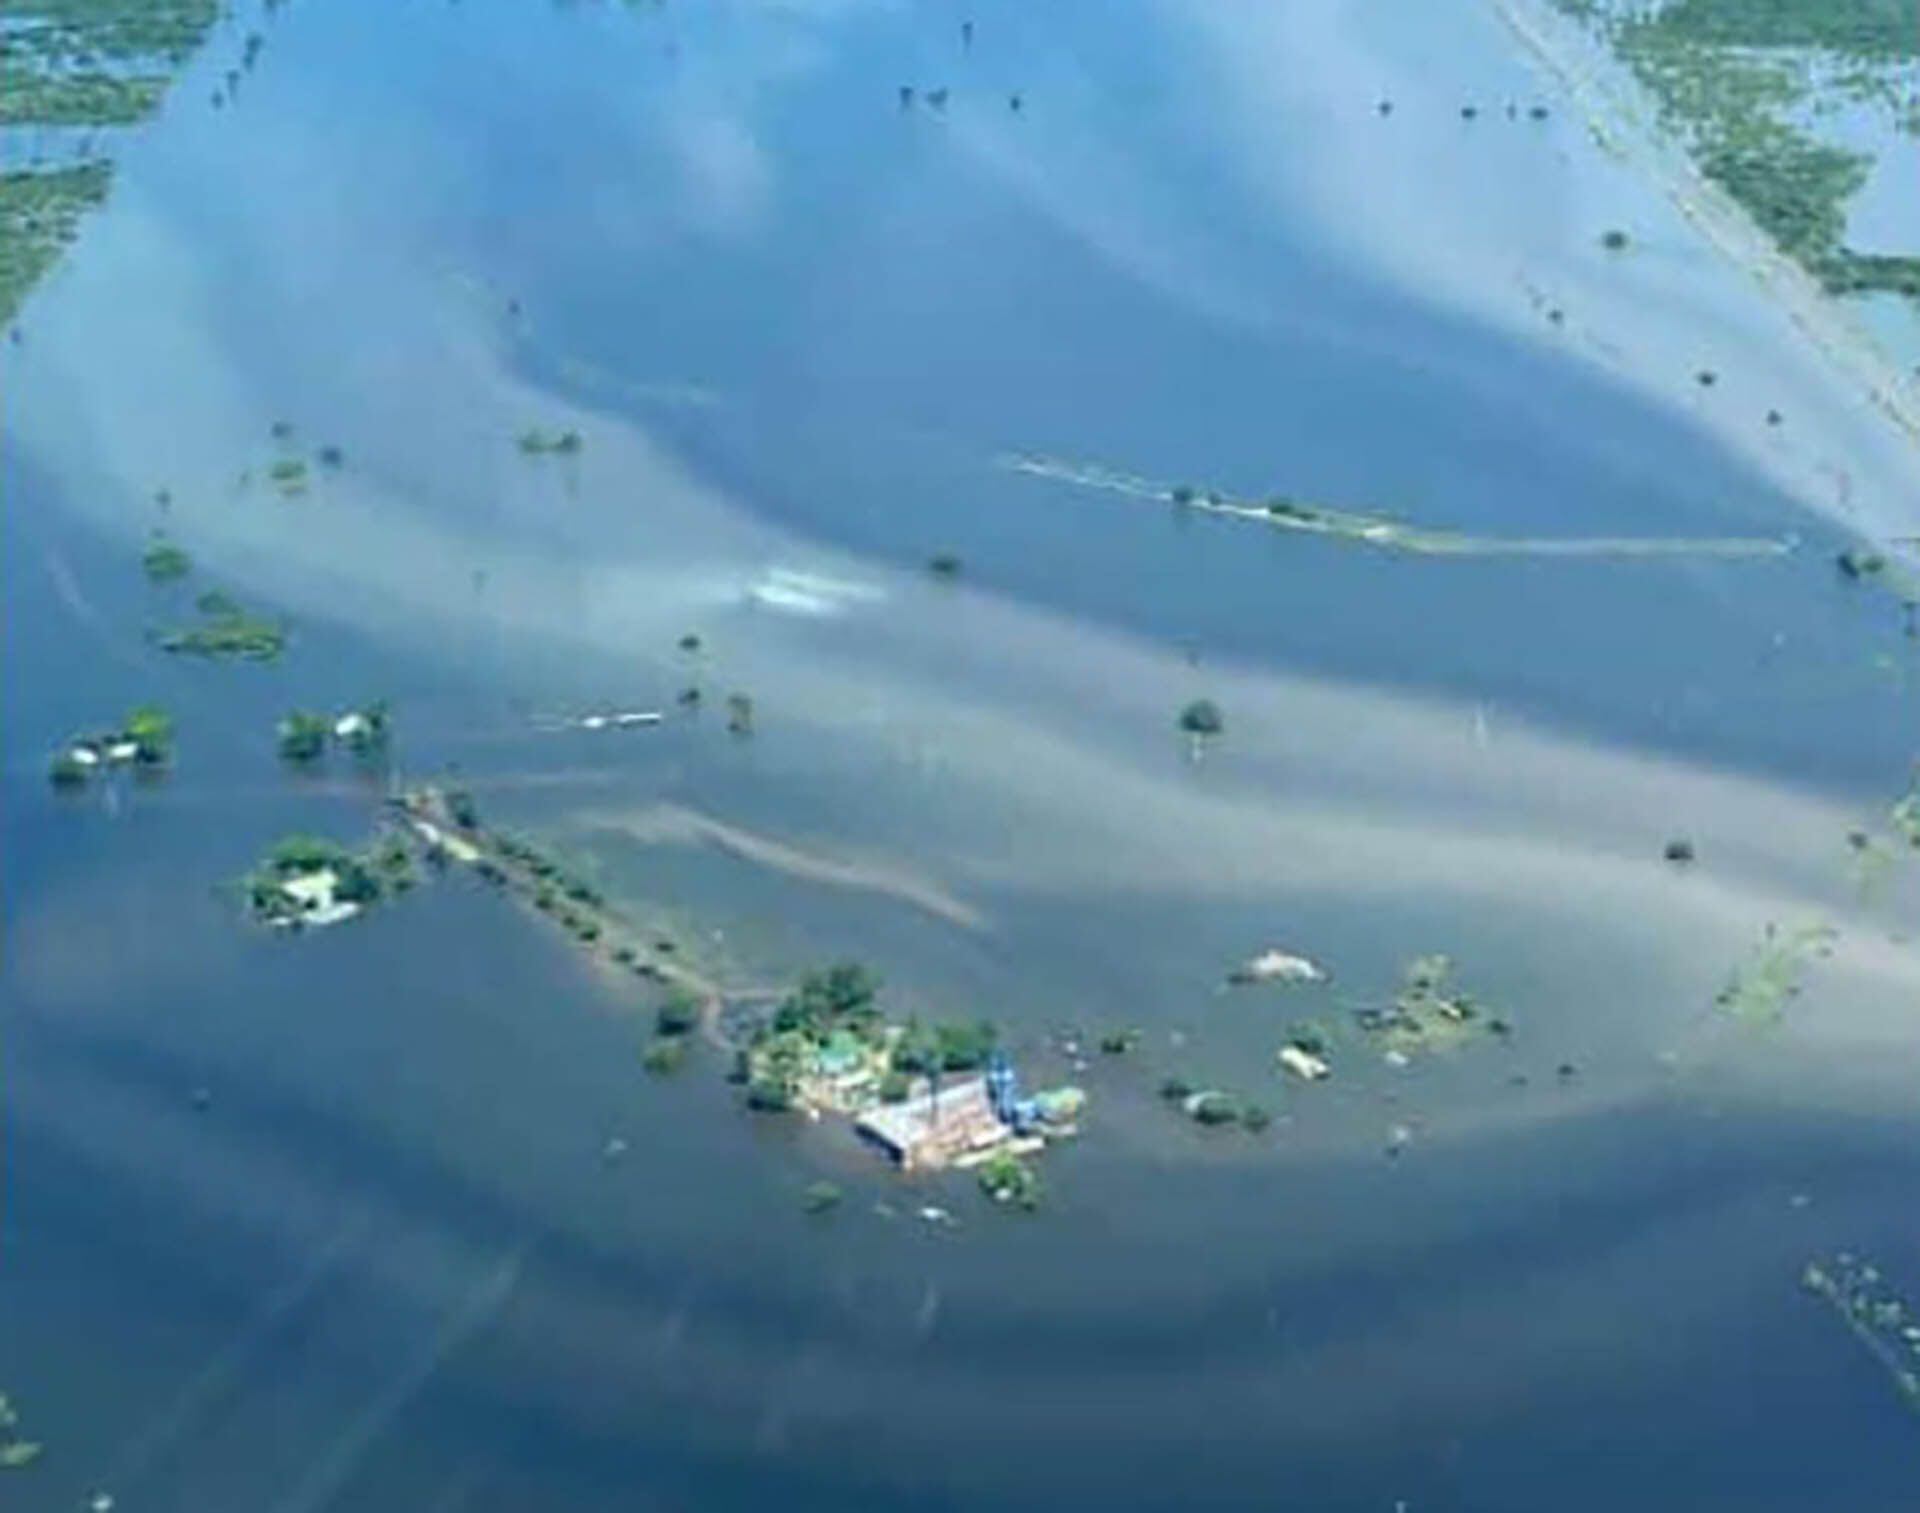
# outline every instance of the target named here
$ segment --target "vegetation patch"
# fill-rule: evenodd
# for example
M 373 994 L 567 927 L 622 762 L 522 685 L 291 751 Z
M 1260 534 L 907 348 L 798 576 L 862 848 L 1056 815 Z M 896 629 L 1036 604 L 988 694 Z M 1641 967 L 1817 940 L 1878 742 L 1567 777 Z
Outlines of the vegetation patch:
M 284 496 L 293 497 L 304 494 L 309 486 L 310 476 L 308 465 L 302 458 L 283 458 L 275 461 L 268 467 L 267 474 L 269 480 Z
M 155 537 L 142 554 L 142 568 L 149 581 L 156 584 L 166 584 L 185 578 L 192 571 L 192 559 L 186 551 L 164 537 Z
M 1355 1020 L 1362 1032 L 1387 1051 L 1406 1056 L 1435 1053 L 1453 1049 L 1484 1035 L 1504 1037 L 1511 1032 L 1505 1019 L 1488 1013 L 1471 995 L 1452 986 L 1453 963 L 1444 953 L 1418 957 L 1405 968 L 1402 985 L 1390 1007 L 1355 1010 Z
M 210 591 L 195 602 L 199 618 L 195 624 L 151 633 L 152 642 L 167 653 L 219 659 L 274 660 L 284 651 L 287 635 L 284 624 L 253 614 L 225 594 Z
M 1192 701 L 1182 708 L 1177 721 L 1179 728 L 1188 735 L 1198 738 L 1215 737 L 1223 733 L 1225 725 L 1224 716 L 1218 704 L 1210 699 L 1203 698 Z
M 365 706 L 330 715 L 298 710 L 289 713 L 276 727 L 277 747 L 283 759 L 303 765 L 317 762 L 327 754 L 330 744 L 337 744 L 364 761 L 385 755 L 390 741 L 391 717 L 385 700 L 377 700 Z
M 29 134 L 34 128 L 127 128 L 147 118 L 158 108 L 171 78 L 202 41 L 220 13 L 219 0 L 8 0 L 0 33 L 0 126 Z M 30 291 L 74 238 L 84 213 L 105 200 L 112 182 L 112 163 L 103 155 L 57 165 L 32 157 L 0 176 L 0 323 L 12 322 Z
M 977 1179 L 982 1192 L 994 1202 L 1030 1212 L 1037 1210 L 1040 1205 L 1043 1190 L 1040 1176 L 1033 1165 L 1012 1152 L 1002 1150 L 988 1157 L 978 1168 Z
M 11 322 L 29 291 L 50 268 L 76 236 L 80 220 L 87 211 L 105 201 L 111 183 L 112 165 L 97 159 L 58 168 L 38 167 L 0 172 L 0 321 Z
M 678 1071 L 684 1065 L 687 1054 L 687 1040 L 683 1035 L 658 1036 L 649 1043 L 642 1055 L 642 1066 L 650 1073 L 656 1075 L 669 1075 Z
M 1801 994 L 1804 974 L 1810 962 L 1830 956 L 1837 932 L 1829 925 L 1814 923 L 1785 928 L 1770 923 L 1750 960 L 1735 971 L 1715 999 L 1716 1007 L 1739 1018 L 1758 1024 L 1773 1024 L 1782 1020 L 1786 1006 Z
M 253 919 L 283 929 L 338 924 L 388 897 L 411 890 L 417 880 L 412 851 L 400 836 L 388 833 L 358 851 L 326 838 L 298 834 L 280 840 L 243 880 L 242 887 Z
M 1868 179 L 1874 160 L 1866 153 L 1817 140 L 1797 118 L 1839 89 L 1857 98 L 1883 99 L 1896 110 L 1896 129 L 1911 129 L 1915 105 L 1898 74 L 1920 56 L 1920 6 L 1913 0 L 1675 0 L 1651 6 L 1601 5 L 1591 0 L 1558 0 L 1562 8 L 1598 31 L 1654 99 L 1664 125 L 1683 141 L 1704 175 L 1744 209 L 1776 245 L 1835 294 L 1888 291 L 1920 299 L 1920 256 L 1862 253 L 1846 244 L 1846 205 Z

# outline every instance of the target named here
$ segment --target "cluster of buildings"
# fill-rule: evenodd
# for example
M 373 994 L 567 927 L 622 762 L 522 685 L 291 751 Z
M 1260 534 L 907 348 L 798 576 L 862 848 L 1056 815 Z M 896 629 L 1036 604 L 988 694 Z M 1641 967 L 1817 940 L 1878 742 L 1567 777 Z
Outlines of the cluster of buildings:
M 1015 1071 L 1003 1053 L 995 1052 L 985 1073 L 943 1085 L 936 1075 L 901 1102 L 872 1104 L 856 1115 L 855 1130 L 902 1168 L 910 1170 L 975 1165 L 1000 1152 L 1023 1154 L 1041 1149 L 1049 1139 L 1075 1134 L 1077 1118 L 1085 1103 L 1084 1092 L 1071 1086 L 1023 1096 Z

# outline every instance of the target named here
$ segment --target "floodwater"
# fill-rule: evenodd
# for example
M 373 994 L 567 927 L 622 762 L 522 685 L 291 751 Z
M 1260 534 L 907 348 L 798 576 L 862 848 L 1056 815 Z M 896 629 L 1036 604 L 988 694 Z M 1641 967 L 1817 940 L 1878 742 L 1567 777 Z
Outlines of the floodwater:
M 1846 515 L 1791 498 L 1677 407 L 1656 407 L 1549 339 L 1523 340 L 1377 279 L 1265 170 L 1274 141 L 1215 104 L 1224 7 L 1005 4 L 934 4 L 387 5 L 350 0 L 243 17 L 208 46 L 8 350 L 4 538 L 4 1248 L 0 1250 L 0 1378 L 47 1457 L 4 1483 L 8 1507 L 68 1509 L 102 1489 L 128 1510 L 1175 1506 L 1355 1509 L 1909 1508 L 1920 1426 L 1878 1366 L 1796 1283 L 1812 1255 L 1855 1248 L 1919 1297 L 1920 865 L 1862 878 L 1846 832 L 1881 827 L 1920 752 L 1919 653 L 1892 594 L 1834 573 Z M 619 896 L 664 911 L 748 985 L 842 954 L 874 962 L 901 1008 L 996 1018 L 1031 1078 L 1081 1080 L 1094 1098 L 1084 1138 L 1046 1158 L 1043 1214 L 995 1213 L 966 1181 L 901 1183 L 832 1129 L 748 1118 L 707 1054 L 667 1081 L 641 1072 L 642 1008 L 546 929 L 454 875 L 353 926 L 289 940 L 247 930 L 219 886 L 288 829 L 363 833 L 378 786 L 282 773 L 270 748 L 279 714 L 388 696 L 405 772 L 457 770 L 496 820 L 542 833 Z M 1763 561 L 1424 560 L 1269 532 L 1015 474 L 1001 460 L 1026 449 L 1249 496 L 1282 493 L 1480 534 L 1793 536 L 1791 555 Z M 1341 1039 L 1327 1087 L 1282 1086 L 1270 1059 L 1288 1024 L 1381 999 L 1411 956 L 1440 949 L 1515 1036 L 1402 1070 Z M 57 798 L 42 775 L 61 738 L 151 698 L 175 710 L 180 759 L 165 782 Z M 294 617 L 294 644 L 274 667 L 172 663 L 142 641 L 210 584 Z M 1771 922 L 1840 930 L 1777 1028 L 1716 1016 L 1711 999 Z M 1579 128 L 1521 119 L 1499 143 L 1502 203 L 1551 213 Z M 1168 1074 L 1259 1096 L 1279 1117 L 1264 1135 L 1199 1133 L 1154 1096 Z M 1227 967 L 1275 943 L 1331 965 L 1326 989 L 1223 993 Z M 266 486 L 277 420 L 346 457 L 296 500 Z M 671 704 L 694 679 L 709 707 L 650 731 L 554 732 L 549 716 Z M 1479 25 L 1429 61 L 1482 91 L 1528 83 Z M 1908 477 L 1846 453 L 1844 492 L 1920 517 Z M 145 584 L 137 545 L 162 524 L 197 560 L 184 589 Z M 203 104 L 251 24 L 268 44 L 231 111 Z M 1227 735 L 1195 759 L 1172 720 L 1201 694 L 1225 708 Z M 1076 1067 L 1068 1046 L 1119 1024 L 1143 1030 L 1136 1053 Z M 578 458 L 524 458 L 513 438 L 530 425 L 583 432 Z M 824 1223 L 799 1213 L 800 1189 L 828 1175 L 849 1199 Z M 752 693 L 757 733 L 728 736 L 719 698 Z M 1353 130 L 1375 130 L 1377 81 L 1355 76 Z M 1670 249 L 1662 277 L 1715 277 Z M 1775 375 L 1728 371 L 1744 402 Z

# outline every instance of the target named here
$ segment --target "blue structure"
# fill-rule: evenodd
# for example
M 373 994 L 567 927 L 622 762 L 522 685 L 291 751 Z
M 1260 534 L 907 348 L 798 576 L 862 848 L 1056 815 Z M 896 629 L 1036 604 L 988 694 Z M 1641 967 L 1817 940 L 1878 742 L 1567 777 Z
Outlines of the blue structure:
M 992 1053 L 986 1075 L 988 1097 L 995 1115 L 1017 1134 L 1030 1134 L 1042 1120 L 1035 1100 L 1021 1097 L 1015 1071 L 1005 1053 L 997 1049 Z

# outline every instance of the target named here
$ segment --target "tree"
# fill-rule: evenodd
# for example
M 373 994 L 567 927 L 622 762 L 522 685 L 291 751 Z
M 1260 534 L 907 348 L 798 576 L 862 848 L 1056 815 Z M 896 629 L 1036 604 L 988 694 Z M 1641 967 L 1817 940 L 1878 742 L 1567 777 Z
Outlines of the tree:
M 143 569 L 149 581 L 158 584 L 176 581 L 190 574 L 192 565 L 190 556 L 180 547 L 163 537 L 157 536 L 143 553 L 142 562 Z
M 962 565 L 960 557 L 948 550 L 934 554 L 928 561 L 928 571 L 938 578 L 955 579 L 961 573 Z
M 170 755 L 173 729 L 172 718 L 158 706 L 144 705 L 135 708 L 128 716 L 123 728 L 123 735 L 136 745 L 136 760 L 143 765 L 156 766 L 164 764 Z
M 1628 234 L 1622 230 L 1615 228 L 1606 231 L 1601 238 L 1602 247 L 1611 252 L 1617 252 L 1625 250 L 1629 243 Z
M 686 1042 L 684 1037 L 661 1037 L 652 1041 L 642 1055 L 642 1066 L 650 1073 L 657 1075 L 670 1074 L 679 1070 L 684 1063 L 686 1055 Z
M 1188 734 L 1201 737 L 1208 737 L 1220 735 L 1224 728 L 1224 717 L 1218 705 L 1212 700 L 1203 698 L 1191 702 L 1181 710 L 1178 722 L 1181 729 Z
M 792 1106 L 790 1095 L 784 1087 L 772 1081 L 762 1079 L 750 1082 L 746 1096 L 746 1104 L 749 1109 L 758 1112 L 776 1113 L 789 1111 Z
M 277 728 L 278 750 L 283 759 L 298 763 L 309 763 L 317 760 L 324 754 L 331 725 L 324 716 L 309 712 L 295 710 L 282 719 Z
M 939 1069 L 948 1072 L 976 1071 L 987 1064 L 996 1040 L 996 1030 L 990 1022 L 981 1020 L 973 1023 L 944 1023 L 935 1027 L 934 1036 Z
M 357 904 L 369 904 L 377 901 L 380 895 L 380 885 L 372 871 L 349 857 L 339 868 L 339 880 L 334 889 L 334 895 L 339 901 Z
M 268 857 L 272 870 L 283 876 L 343 867 L 352 861 L 349 854 L 341 845 L 325 838 L 301 834 L 294 834 L 285 837 L 275 844 Z
M 71 750 L 59 752 L 52 760 L 49 767 L 49 779 L 56 788 L 74 788 L 84 785 L 89 775 L 89 768 L 78 759 Z
M 1031 1212 L 1038 1207 L 1041 1194 L 1040 1179 L 1032 1167 L 1008 1151 L 1001 1150 L 989 1157 L 980 1167 L 978 1179 L 982 1191 L 995 1202 L 1012 1205 Z
M 656 1029 L 662 1037 L 685 1036 L 698 1026 L 700 1005 L 697 999 L 683 988 L 675 988 L 670 992 L 666 1001 L 660 1005 L 656 1013 Z

